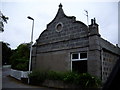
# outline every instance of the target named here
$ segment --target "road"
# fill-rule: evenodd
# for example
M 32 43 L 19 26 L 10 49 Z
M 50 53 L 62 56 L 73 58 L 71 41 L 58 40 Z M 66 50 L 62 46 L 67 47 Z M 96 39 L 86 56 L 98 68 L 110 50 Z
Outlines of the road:
M 17 80 L 9 76 L 10 73 L 10 67 L 4 67 L 2 68 L 2 88 L 3 88 L 3 90 L 6 90 L 5 88 L 9 88 L 9 89 L 6 89 L 9 90 L 10 89 L 10 90 L 14 90 L 15 89 L 15 90 L 18 89 L 19 90 L 19 89 L 22 89 L 22 90 L 25 89 L 26 90 L 28 88 L 33 90 L 53 90 L 52 88 L 47 88 L 48 87 L 32 86 L 32 85 L 25 84 L 18 80 Z M 55 90 L 55 89 L 54 90 Z

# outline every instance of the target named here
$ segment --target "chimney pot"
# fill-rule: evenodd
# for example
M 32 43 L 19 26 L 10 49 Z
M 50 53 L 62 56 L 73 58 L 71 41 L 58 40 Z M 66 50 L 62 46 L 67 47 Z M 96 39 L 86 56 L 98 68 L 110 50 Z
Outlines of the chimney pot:
M 93 25 L 93 19 L 91 19 L 91 25 Z
M 93 23 L 96 24 L 96 19 L 94 17 Z

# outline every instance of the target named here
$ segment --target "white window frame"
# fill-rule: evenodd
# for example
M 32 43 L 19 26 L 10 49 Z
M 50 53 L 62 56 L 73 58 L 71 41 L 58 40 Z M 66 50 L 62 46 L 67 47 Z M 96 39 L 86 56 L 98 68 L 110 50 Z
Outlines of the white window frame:
M 79 57 L 80 59 L 80 54 L 78 53 L 71 53 L 71 59 L 72 61 L 76 61 L 80 60 Z M 73 59 L 73 55 L 72 57 L 73 54 L 78 54 L 78 59 Z
M 63 27 L 63 23 L 62 22 L 58 22 L 55 27 L 56 31 L 58 32 L 62 31 Z M 59 29 L 58 31 L 57 27 L 60 23 L 61 27 L 60 31 Z
M 71 72 L 72 70 L 72 61 L 79 61 L 84 60 L 88 60 L 88 53 L 87 52 L 73 52 L 75 53 L 70 53 L 71 61 Z M 87 53 L 87 58 L 80 59 L 80 53 Z M 75 54 L 77 54 L 78 53 L 78 59 L 72 59 L 72 55 Z
M 86 53 L 87 55 L 87 57 L 82 59 L 80 57 L 80 60 L 87 60 L 88 59 L 88 55 L 87 52 L 82 52 L 79 54 L 83 53 Z
M 74 52 L 76 53 L 71 53 L 71 60 L 73 61 L 86 60 L 88 59 L 88 54 L 87 54 L 87 58 L 85 58 L 81 59 L 80 56 L 81 53 L 86 53 L 88 52 Z M 78 59 L 73 59 L 73 55 L 72 57 L 73 54 L 78 54 Z

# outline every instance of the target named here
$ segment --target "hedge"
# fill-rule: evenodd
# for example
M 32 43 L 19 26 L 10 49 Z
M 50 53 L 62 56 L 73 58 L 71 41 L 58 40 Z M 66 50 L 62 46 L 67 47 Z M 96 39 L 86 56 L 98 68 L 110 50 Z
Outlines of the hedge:
M 84 88 L 93 87 L 91 88 L 96 88 L 100 86 L 101 84 L 101 80 L 96 77 L 91 75 L 87 73 L 83 73 L 81 74 L 73 72 L 62 72 L 48 71 L 49 72 L 43 71 L 34 71 L 30 74 L 29 75 L 30 80 L 31 82 L 29 83 L 34 84 L 38 84 L 36 85 L 41 84 L 46 80 L 58 80 L 63 81 L 63 82 L 72 84 L 79 85 Z

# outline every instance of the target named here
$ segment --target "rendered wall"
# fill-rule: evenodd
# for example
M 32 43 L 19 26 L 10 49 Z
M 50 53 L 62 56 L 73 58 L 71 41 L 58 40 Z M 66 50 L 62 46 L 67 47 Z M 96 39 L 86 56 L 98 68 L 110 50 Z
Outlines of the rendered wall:
M 46 53 L 42 53 L 38 55 L 37 56 L 37 63 L 36 61 L 37 65 L 36 68 L 40 70 L 46 70 L 61 71 L 66 71 L 70 69 L 68 67 L 70 60 L 69 56 L 68 58 L 68 53 L 64 51 L 59 51 L 61 52 L 56 52 Z

